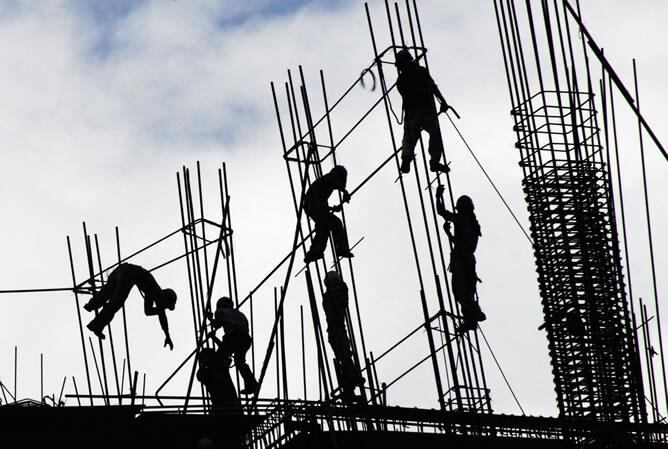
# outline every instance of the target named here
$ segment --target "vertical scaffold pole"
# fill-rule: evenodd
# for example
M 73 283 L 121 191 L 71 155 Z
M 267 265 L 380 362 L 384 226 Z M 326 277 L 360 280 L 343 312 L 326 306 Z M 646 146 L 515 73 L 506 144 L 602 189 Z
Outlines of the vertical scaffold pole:
M 117 365 L 114 342 L 112 332 L 111 325 L 110 323 L 107 327 L 110 339 L 110 346 L 112 358 L 113 367 L 114 371 L 114 376 L 119 403 L 120 405 L 121 395 L 120 385 L 119 383 Z M 98 267 L 100 276 L 101 285 L 104 285 L 104 280 L 99 243 L 97 234 L 94 234 L 95 246 L 96 250 Z
M 131 372 L 131 361 L 129 347 L 129 340 L 128 335 L 126 314 L 125 309 L 125 305 L 121 306 L 124 335 L 124 339 L 126 352 L 126 356 L 128 371 Z M 117 256 L 119 267 L 122 262 L 120 244 L 119 229 L 116 225 L 115 229 L 115 233 Z M 130 378 L 129 385 L 131 391 L 133 387 Z M 124 369 L 122 369 L 122 377 L 123 379 L 124 373 Z M 122 399 L 119 397 L 119 403 L 122 403 Z M 121 391 L 123 390 L 122 386 L 122 378 L 121 380 Z
M 84 239 L 86 252 L 86 256 L 89 272 L 89 281 L 92 295 L 95 295 L 96 291 L 94 270 L 93 266 L 92 249 L 90 237 L 87 232 L 85 221 L 83 224 Z M 106 366 L 104 354 L 104 349 L 102 339 L 98 337 L 98 343 L 100 354 L 100 362 L 102 369 L 102 377 L 103 381 L 102 388 L 103 395 L 105 396 L 104 400 L 106 405 L 109 405 L 109 397 L 108 384 L 106 372 Z M 91 346 L 91 350 L 94 357 L 94 350 Z M 97 309 L 95 313 L 97 317 Z
M 370 15 L 368 4 L 365 2 L 365 8 L 370 35 L 374 53 L 374 60 L 376 61 L 380 85 L 382 90 L 383 98 L 395 162 L 397 173 L 400 173 L 400 166 L 399 159 L 397 155 L 397 146 L 392 125 L 392 121 L 388 96 L 388 91 L 385 80 L 381 61 L 379 59 L 379 55 Z M 418 278 L 420 286 L 420 291 L 424 292 L 424 286 L 412 221 L 410 215 L 403 176 L 399 176 L 399 181 L 401 189 L 404 208 L 408 225 Z M 434 375 L 438 384 L 440 385 L 440 374 L 438 371 L 438 366 L 434 364 Z M 443 408 L 443 393 L 439 390 L 439 405 Z M 431 334 L 431 326 L 426 330 L 430 338 L 433 338 Z M 390 9 L 389 8 L 386 2 L 386 9 Z
M 654 248 L 650 213 L 645 156 L 642 127 L 640 116 L 638 114 L 638 128 L 643 186 L 645 213 L 647 228 L 647 238 L 649 250 L 653 292 L 656 317 L 656 324 L 659 342 L 660 359 L 663 384 L 665 405 L 668 409 L 668 380 L 666 370 L 661 321 L 657 283 Z M 633 58 L 634 89 L 635 93 L 635 97 L 638 113 L 640 110 L 640 105 L 638 83 L 636 60 Z
M 70 240 L 69 236 L 67 236 L 67 243 L 72 279 L 78 322 L 85 367 L 89 398 L 91 405 L 93 405 L 93 401 L 89 367 L 85 342 L 82 323 L 79 300 L 75 275 L 75 271 Z M 15 396 L 16 398 L 16 391 Z

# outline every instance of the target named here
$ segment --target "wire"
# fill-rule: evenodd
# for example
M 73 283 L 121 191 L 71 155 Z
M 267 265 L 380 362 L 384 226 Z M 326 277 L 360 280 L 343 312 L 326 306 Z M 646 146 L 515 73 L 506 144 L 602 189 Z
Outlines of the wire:
M 493 351 L 484 333 L 480 327 L 479 328 L 480 334 L 482 335 L 483 339 L 491 354 L 501 374 L 513 397 L 520 410 L 524 416 L 527 416 L 517 397 L 504 372 Z
M 518 219 L 501 193 L 489 175 L 480 161 L 476 156 L 472 149 L 450 116 L 446 114 L 450 122 L 466 147 L 483 173 L 492 186 L 495 191 L 514 220 L 528 241 L 533 245 L 533 241 Z
M 402 125 L 403 123 L 404 116 L 403 111 L 403 106 L 402 108 L 401 117 L 402 115 L 401 119 L 399 118 L 395 112 L 389 94 L 389 90 L 387 93 L 387 99 L 390 110 L 395 119 L 397 123 L 397 124 Z
M 361 72 L 359 79 L 362 88 L 366 89 L 366 84 L 364 80 L 364 77 L 368 72 L 371 76 L 371 85 L 369 89 L 373 93 L 376 89 L 377 84 L 376 81 L 376 77 L 374 73 L 371 69 L 371 67 L 368 67 Z
M 47 292 L 68 291 L 72 291 L 76 290 L 72 287 L 64 287 L 62 288 L 49 288 L 27 289 L 5 290 L 0 290 L 0 294 L 11 293 L 32 293 Z

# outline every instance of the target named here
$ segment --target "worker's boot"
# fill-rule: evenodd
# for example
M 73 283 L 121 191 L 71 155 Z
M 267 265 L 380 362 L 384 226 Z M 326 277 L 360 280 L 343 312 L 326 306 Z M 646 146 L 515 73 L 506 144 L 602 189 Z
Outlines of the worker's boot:
M 436 160 L 431 160 L 429 166 L 430 164 L 430 170 L 431 172 L 435 172 L 448 173 L 450 170 L 448 165 L 443 164 Z
M 93 303 L 93 301 L 92 299 L 82 306 L 86 311 L 91 312 L 97 308 Z
M 408 158 L 404 158 L 402 154 L 402 160 L 400 169 L 403 174 L 407 174 L 410 173 L 411 165 L 414 158 L 414 156 L 412 156 Z
M 104 340 L 105 336 L 99 328 L 95 325 L 94 321 L 91 321 L 87 326 L 87 328 L 91 331 L 100 339 Z
M 245 381 L 245 385 L 243 389 L 240 392 L 240 394 L 247 395 L 253 395 L 257 392 L 258 388 L 258 386 L 257 382 L 253 379 L 252 381 Z
M 336 252 L 337 257 L 342 258 L 352 258 L 355 256 L 354 255 L 349 249 L 345 250 L 341 250 L 337 249 Z
M 470 308 L 472 309 L 470 313 L 471 317 L 477 321 L 477 322 L 481 322 L 486 320 L 486 316 L 482 311 L 478 303 L 479 302 L 474 302 L 474 306 Z
M 322 258 L 324 254 L 322 252 L 310 250 L 306 253 L 304 260 L 304 262 L 308 264 L 308 263 L 316 261 Z
M 462 335 L 468 332 L 468 331 L 475 330 L 477 327 L 477 322 L 472 320 L 465 320 L 457 327 L 456 332 L 457 335 Z

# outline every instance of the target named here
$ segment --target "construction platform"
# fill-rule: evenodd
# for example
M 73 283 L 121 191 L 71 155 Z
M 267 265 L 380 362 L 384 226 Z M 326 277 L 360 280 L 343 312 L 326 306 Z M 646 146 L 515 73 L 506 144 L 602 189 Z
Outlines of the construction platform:
M 593 447 L 606 447 L 602 437 L 611 442 L 626 441 L 625 447 L 667 447 L 668 424 L 606 424 L 590 420 L 456 412 L 376 405 L 331 404 L 315 401 L 264 401 L 251 413 L 244 409 L 194 410 L 184 413 L 177 408 L 159 407 L 144 407 L 139 405 L 59 407 L 50 407 L 29 401 L 0 407 L 0 429 L 4 447 L 133 448 L 221 448 L 250 447 L 258 449 L 274 447 L 295 448 L 333 448 L 395 446 L 429 448 L 435 447 L 482 448 L 510 445 L 515 448 L 574 448 L 573 437 L 597 442 Z M 26 425 L 30 425 L 35 431 L 26 432 Z

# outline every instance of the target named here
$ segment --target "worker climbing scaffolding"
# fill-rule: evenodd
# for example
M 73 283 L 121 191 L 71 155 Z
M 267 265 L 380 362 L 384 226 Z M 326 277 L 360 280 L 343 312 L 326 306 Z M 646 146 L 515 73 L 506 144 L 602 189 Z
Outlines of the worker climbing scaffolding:
M 443 199 L 444 186 L 437 187 L 437 213 L 445 219 L 444 229 L 452 245 L 450 264 L 449 270 L 452 274 L 452 288 L 455 299 L 460 305 L 463 318 L 463 323 L 458 327 L 457 332 L 462 333 L 473 330 L 477 327 L 477 323 L 486 319 L 485 315 L 481 310 L 476 298 L 477 291 L 476 285 L 479 280 L 475 270 L 476 260 L 474 254 L 477 246 L 478 240 L 481 235 L 480 226 L 475 216 L 473 203 L 470 197 L 463 195 L 459 197 L 456 203 L 456 212 L 448 211 L 445 207 Z M 454 223 L 454 235 L 451 233 L 450 222 Z
M 198 359 L 198 370 L 196 375 L 197 379 L 205 386 L 211 398 L 212 406 L 217 407 L 229 405 L 239 404 L 239 400 L 230 375 L 229 371 L 231 359 L 225 355 L 221 349 L 205 348 L 200 351 Z M 221 343 L 216 338 L 216 343 Z
M 229 359 L 233 357 L 236 367 L 244 382 L 244 388 L 239 392 L 242 394 L 254 394 L 257 388 L 257 382 L 251 370 L 246 361 L 246 355 L 252 344 L 252 339 L 249 333 L 248 321 L 245 315 L 239 310 L 234 308 L 232 300 L 228 297 L 222 297 L 217 301 L 216 310 L 212 318 L 212 322 L 213 330 L 211 335 L 215 334 L 215 331 L 221 327 L 224 329 L 224 335 L 222 341 L 219 345 L 219 356 L 224 359 Z
M 326 316 L 328 340 L 334 354 L 340 378 L 339 380 L 345 397 L 353 398 L 355 387 L 361 387 L 365 381 L 354 361 L 351 349 L 351 343 L 346 325 L 346 315 L 348 307 L 348 288 L 337 271 L 330 271 L 326 274 L 324 282 L 326 289 L 323 295 L 323 307 Z
M 327 244 L 327 240 L 331 231 L 334 241 L 334 246 L 338 257 L 350 258 L 354 256 L 350 251 L 347 237 L 341 221 L 333 212 L 341 212 L 342 204 L 332 207 L 328 206 L 328 199 L 336 189 L 342 192 L 342 203 L 349 202 L 350 194 L 346 191 L 347 171 L 342 165 L 337 165 L 330 170 L 330 172 L 314 181 L 304 195 L 304 212 L 315 222 L 315 234 L 311 247 L 307 252 L 304 261 L 308 263 L 322 258 Z
M 438 124 L 438 113 L 444 113 L 451 108 L 443 96 L 426 68 L 419 65 L 413 58 L 408 49 L 402 49 L 396 55 L 396 64 L 399 74 L 397 81 L 397 88 L 402 97 L 404 116 L 404 126 L 402 142 L 401 171 L 405 174 L 410 172 L 410 165 L 415 156 L 414 149 L 422 130 L 426 131 L 429 135 L 428 151 L 430 156 L 430 171 L 446 173 L 450 170 L 448 166 L 440 162 L 443 151 L 443 146 Z M 434 95 L 439 100 L 440 106 L 439 112 L 437 112 L 434 102 Z

